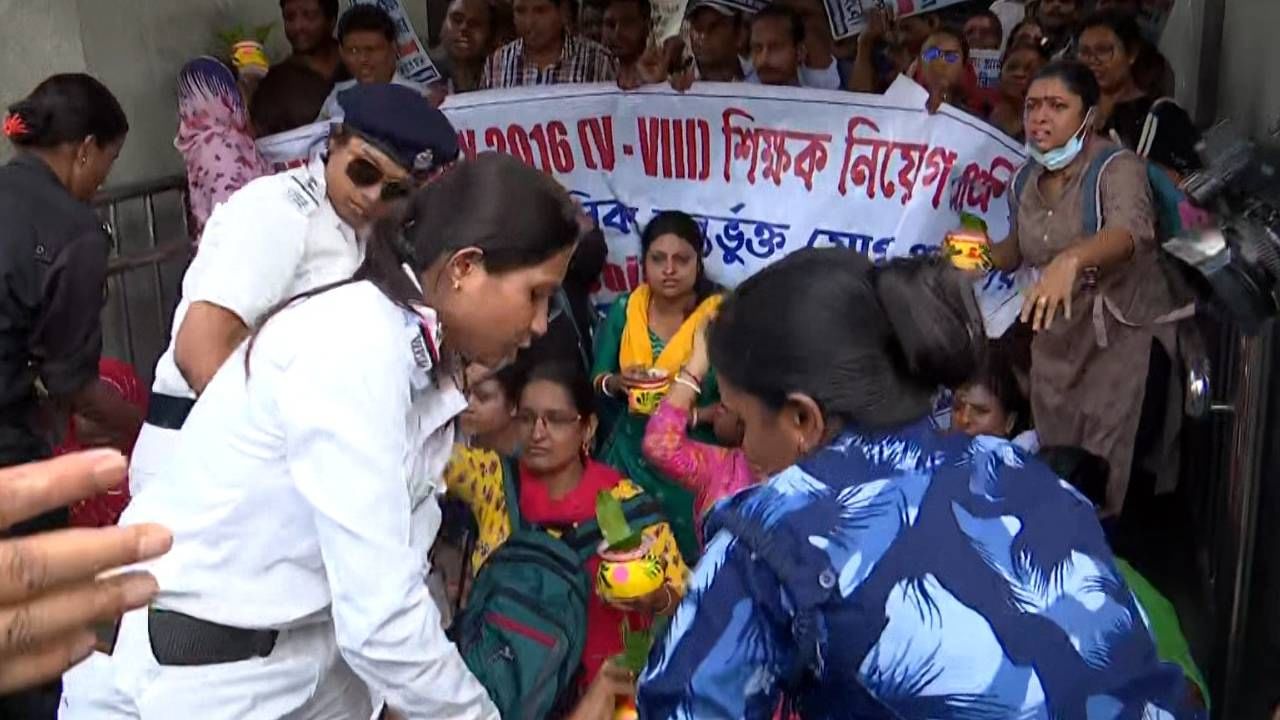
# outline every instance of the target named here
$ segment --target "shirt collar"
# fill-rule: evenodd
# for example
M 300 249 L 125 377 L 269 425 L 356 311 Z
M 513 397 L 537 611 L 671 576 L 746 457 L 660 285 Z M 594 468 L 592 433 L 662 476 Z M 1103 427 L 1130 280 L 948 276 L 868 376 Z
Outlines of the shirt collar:
M 10 162 L 13 164 L 25 167 L 29 169 L 38 175 L 61 188 L 64 187 L 61 181 L 53 170 L 44 160 L 32 153 L 23 151 L 18 151 Z
M 540 72 L 557 68 L 566 65 L 577 51 L 579 44 L 577 36 L 565 30 L 562 37 L 562 46 L 560 56 L 552 65 L 544 67 L 534 67 L 528 62 L 525 44 L 523 38 L 517 39 L 521 64 L 531 67 Z

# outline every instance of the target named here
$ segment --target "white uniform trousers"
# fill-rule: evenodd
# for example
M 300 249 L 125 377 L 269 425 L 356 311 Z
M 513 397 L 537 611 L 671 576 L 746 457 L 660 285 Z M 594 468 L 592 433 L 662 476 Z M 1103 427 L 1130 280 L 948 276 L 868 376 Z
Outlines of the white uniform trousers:
M 150 648 L 146 609 L 129 613 L 124 617 L 113 656 L 94 653 L 89 660 L 65 674 L 60 720 L 368 720 L 374 714 L 367 686 L 354 673 L 338 653 L 332 622 L 320 622 L 281 632 L 269 657 L 208 666 L 168 667 L 158 665 Z

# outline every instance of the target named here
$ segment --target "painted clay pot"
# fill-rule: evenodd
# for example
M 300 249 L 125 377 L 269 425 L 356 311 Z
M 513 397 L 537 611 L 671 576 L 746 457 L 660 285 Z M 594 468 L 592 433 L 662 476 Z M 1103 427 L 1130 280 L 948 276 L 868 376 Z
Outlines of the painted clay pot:
M 601 559 L 596 580 L 597 594 L 607 602 L 630 601 L 645 597 L 661 588 L 665 580 L 663 563 L 654 551 L 652 538 L 645 535 L 640 546 L 632 550 L 619 552 L 609 550 L 606 543 L 602 542 L 597 551 Z
M 615 704 L 615 709 L 612 718 L 614 720 L 639 720 L 638 709 L 633 698 L 627 697 L 617 697 Z
M 650 368 L 644 372 L 645 379 L 638 382 L 632 379 L 632 385 L 628 393 L 628 406 L 632 413 L 643 415 L 650 415 L 656 410 L 662 399 L 670 389 L 671 379 L 665 370 L 658 368 Z
M 989 242 L 985 233 L 970 229 L 959 229 L 948 233 L 945 240 L 944 249 L 953 265 L 959 269 L 968 270 L 977 270 L 986 268 Z
M 233 63 L 239 71 L 246 74 L 264 76 L 269 69 L 270 63 L 262 44 L 254 41 L 241 41 L 232 46 L 232 57 Z

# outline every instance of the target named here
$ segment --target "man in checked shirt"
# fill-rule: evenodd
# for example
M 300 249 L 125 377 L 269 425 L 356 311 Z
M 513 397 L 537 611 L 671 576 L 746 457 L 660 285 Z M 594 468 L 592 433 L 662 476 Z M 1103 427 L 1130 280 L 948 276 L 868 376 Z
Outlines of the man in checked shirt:
M 572 33 L 565 23 L 561 5 L 574 0 L 514 0 L 513 10 L 517 39 L 500 48 L 485 62 L 483 88 L 498 88 L 575 83 L 613 82 L 617 75 L 617 63 L 607 50 L 598 43 Z

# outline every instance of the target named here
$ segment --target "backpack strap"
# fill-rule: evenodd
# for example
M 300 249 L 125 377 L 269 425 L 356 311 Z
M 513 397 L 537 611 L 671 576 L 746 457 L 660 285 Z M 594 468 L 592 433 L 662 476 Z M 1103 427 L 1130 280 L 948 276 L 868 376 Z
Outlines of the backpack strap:
M 654 497 L 645 493 L 641 493 L 622 502 L 622 508 L 629 525 L 634 528 L 646 528 L 667 521 L 660 502 Z M 561 537 L 562 542 L 569 546 L 584 562 L 594 554 L 603 537 L 597 521 L 593 518 L 585 522 L 579 524 Z
M 820 651 L 822 615 L 820 608 L 838 593 L 838 577 L 823 554 L 820 565 L 805 562 L 805 553 L 787 553 L 788 548 L 777 541 L 781 534 L 767 533 L 760 523 L 744 518 L 734 507 L 725 507 L 715 513 L 715 524 L 728 531 L 751 550 L 753 557 L 762 561 L 780 581 L 793 604 L 792 637 L 797 649 L 789 668 L 784 668 L 781 678 L 784 690 L 793 695 L 798 691 L 806 672 L 821 673 L 822 660 Z M 816 548 L 805 548 L 821 554 Z
M 501 459 L 501 468 L 503 476 L 503 489 L 512 533 L 519 530 L 528 529 L 528 525 L 524 521 L 520 511 L 519 477 L 517 464 L 513 458 L 503 455 Z
M 1140 157 L 1147 159 L 1157 136 L 1159 121 L 1158 110 L 1165 104 L 1174 102 L 1172 98 L 1162 97 L 1155 100 L 1148 111 L 1135 151 Z
M 1029 181 L 1035 165 L 1034 160 L 1028 160 L 1018 171 L 1014 177 L 1008 199 L 1010 215 L 1011 230 L 1016 229 L 1018 212 L 1021 196 Z
M 1124 152 L 1124 147 L 1112 146 L 1105 149 L 1092 159 L 1085 172 L 1082 184 L 1084 203 L 1082 219 L 1085 236 L 1092 236 L 1101 230 L 1103 221 L 1102 211 L 1101 178 L 1102 174 L 1111 161 Z

